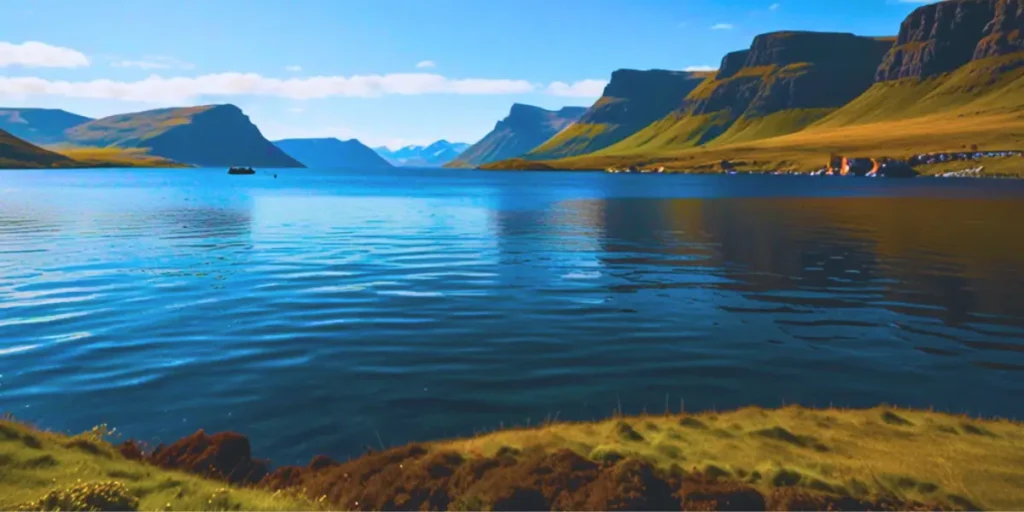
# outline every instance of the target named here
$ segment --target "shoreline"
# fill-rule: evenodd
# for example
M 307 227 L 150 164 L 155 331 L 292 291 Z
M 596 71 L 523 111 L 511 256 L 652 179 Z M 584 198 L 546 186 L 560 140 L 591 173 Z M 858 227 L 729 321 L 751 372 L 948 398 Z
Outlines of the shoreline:
M 633 507 L 663 509 L 828 509 L 1020 509 L 1024 503 L 1024 444 L 1024 423 L 1006 419 L 976 419 L 961 415 L 880 406 L 869 409 L 817 409 L 791 406 L 771 409 L 748 407 L 732 411 L 616 417 L 594 422 L 551 423 L 533 427 L 516 427 L 460 439 L 449 439 L 376 450 L 342 463 L 318 454 L 305 466 L 271 467 L 270 462 L 253 457 L 248 439 L 242 434 L 197 432 L 168 445 L 147 449 L 132 440 L 116 444 L 104 427 L 73 436 L 45 431 L 7 419 L 0 421 L 0 461 L 8 471 L 7 483 L 0 482 L 0 509 L 12 509 L 43 498 L 60 499 L 60 488 L 79 496 L 92 491 L 137 503 L 138 509 L 191 510 L 217 502 L 216 510 L 344 508 L 349 509 L 570 509 L 620 509 Z

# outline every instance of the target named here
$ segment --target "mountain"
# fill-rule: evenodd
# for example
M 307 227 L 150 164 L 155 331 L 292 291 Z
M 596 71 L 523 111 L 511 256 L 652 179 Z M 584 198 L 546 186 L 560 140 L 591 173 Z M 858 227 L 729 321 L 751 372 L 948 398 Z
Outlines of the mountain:
M 393 151 L 386 147 L 379 147 L 374 149 L 382 158 L 395 165 L 409 167 L 430 167 L 441 166 L 456 158 L 471 145 L 464 143 L 452 143 L 442 139 L 427 146 L 409 145 Z
M 708 78 L 689 94 L 676 111 L 625 140 L 607 149 L 605 153 L 646 152 L 697 146 L 713 141 L 718 144 L 763 138 L 797 131 L 828 115 L 871 87 L 880 62 L 893 43 L 892 39 L 863 37 L 845 33 L 777 32 L 755 36 L 749 49 L 728 54 L 723 59 L 718 73 Z
M 312 139 L 284 139 L 272 143 L 290 156 L 310 168 L 389 168 L 394 167 L 371 149 L 356 139 L 342 141 L 336 138 L 316 138 Z
M 743 170 L 809 170 L 822 167 L 832 153 L 860 156 L 905 158 L 920 153 L 961 150 L 975 146 L 983 150 L 1021 149 L 1024 141 L 1024 0 L 949 0 L 916 8 L 902 23 L 896 38 L 879 38 L 830 33 L 780 32 L 758 36 L 749 49 L 724 56 L 720 70 L 688 95 L 681 108 L 617 144 L 582 156 L 541 161 L 518 160 L 489 164 L 489 168 L 517 168 L 588 169 L 630 165 L 662 165 L 671 170 L 715 171 L 728 167 Z M 983 161 L 987 172 L 1022 171 L 1016 159 Z
M 0 129 L 0 169 L 44 168 L 49 167 L 63 167 L 74 166 L 75 162 L 68 157 L 41 148 L 18 138 L 6 131 Z
M 227 104 L 179 108 L 169 108 L 112 116 L 90 121 L 68 129 L 65 133 L 65 142 L 80 146 L 134 148 L 147 148 L 149 154 L 192 165 L 215 167 L 238 165 L 265 167 L 303 167 L 300 163 L 286 154 L 264 137 L 259 130 L 237 106 Z
M 0 128 L 21 139 L 36 144 L 50 144 L 64 141 L 64 131 L 92 120 L 93 119 L 58 109 L 26 108 L 12 108 L 0 107 Z
M 586 109 L 582 107 L 564 107 L 556 112 L 533 106 L 516 103 L 512 105 L 508 116 L 495 124 L 495 128 L 482 139 L 465 150 L 459 157 L 444 166 L 469 168 L 504 159 L 520 156 L 532 150 L 571 125 L 585 113 Z
M 707 73 L 658 70 L 639 70 L 621 69 L 612 73 L 611 78 L 599 99 L 581 117 L 575 124 L 525 155 L 526 159 L 542 159 L 566 157 L 588 153 L 604 148 L 629 136 L 677 108 L 685 97 L 707 77 Z

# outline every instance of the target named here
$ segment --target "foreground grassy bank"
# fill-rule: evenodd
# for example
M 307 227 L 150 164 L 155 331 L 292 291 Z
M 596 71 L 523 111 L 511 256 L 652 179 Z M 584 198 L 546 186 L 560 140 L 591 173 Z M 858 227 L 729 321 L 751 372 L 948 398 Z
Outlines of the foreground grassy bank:
M 862 410 L 763 409 L 750 407 L 731 412 L 615 418 L 599 422 L 551 424 L 533 428 L 513 428 L 471 438 L 412 445 L 368 454 L 342 464 L 318 455 L 307 467 L 283 467 L 271 472 L 248 452 L 248 442 L 243 436 L 197 434 L 148 454 L 140 454 L 133 443 L 113 447 L 96 432 L 73 436 L 44 432 L 10 421 L 0 422 L 0 509 L 51 507 L 62 498 L 55 491 L 73 489 L 80 502 L 91 491 L 141 510 L 472 509 L 703 509 L 958 509 L 1024 509 L 1024 424 L 1007 420 L 978 419 L 933 412 L 878 408 Z M 77 508 L 68 501 L 58 504 L 64 510 Z

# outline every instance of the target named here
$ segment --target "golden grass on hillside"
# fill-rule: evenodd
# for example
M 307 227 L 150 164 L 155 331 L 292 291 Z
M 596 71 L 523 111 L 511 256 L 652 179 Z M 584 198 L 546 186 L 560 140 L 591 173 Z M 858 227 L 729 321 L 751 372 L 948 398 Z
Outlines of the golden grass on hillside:
M 146 148 L 88 147 L 60 145 L 49 148 L 89 167 L 152 167 L 157 168 L 180 167 L 188 167 L 188 165 L 182 164 L 160 157 L 148 154 Z
M 500 452 L 531 453 L 568 449 L 597 462 L 636 457 L 666 469 L 674 466 L 743 481 L 769 494 L 773 489 L 791 487 L 863 499 L 881 496 L 938 504 L 959 509 L 1019 509 L 1024 507 L 1024 424 L 1003 419 L 979 419 L 934 412 L 878 407 L 864 410 L 812 409 L 791 406 L 778 409 L 749 408 L 719 413 L 649 415 L 592 422 L 548 424 L 532 428 L 513 428 L 471 438 L 434 442 L 424 446 L 433 453 L 455 451 L 470 457 L 492 457 Z M 137 498 L 139 510 L 310 510 L 323 504 L 299 496 L 303 489 L 274 492 L 228 486 L 222 483 L 125 459 L 106 439 L 105 427 L 74 436 L 41 431 L 10 420 L 0 420 L 0 509 L 15 509 L 27 504 L 80 502 L 95 498 L 133 504 Z
M 1 420 L 0 425 L 0 510 L 14 510 L 23 505 L 42 499 L 49 493 L 51 502 L 66 502 L 68 497 L 82 497 L 94 492 L 116 491 L 119 487 L 112 482 L 123 484 L 129 495 L 139 499 L 139 510 L 182 510 L 195 511 L 218 510 L 309 510 L 315 507 L 309 501 L 287 494 L 229 487 L 222 483 L 178 472 L 165 470 L 126 459 L 96 433 L 87 433 L 75 436 L 42 432 L 12 421 Z
M 721 161 L 728 160 L 737 170 L 756 171 L 790 170 L 810 171 L 824 166 L 831 152 L 851 156 L 900 158 L 927 152 L 963 151 L 975 144 L 982 150 L 1024 149 L 1024 51 L 1016 54 L 975 61 L 951 73 L 925 80 L 911 79 L 879 83 L 848 104 L 830 113 L 823 111 L 787 111 L 756 119 L 741 119 L 733 127 L 701 146 L 701 139 L 716 135 L 720 119 L 672 114 L 617 144 L 591 154 L 542 162 L 550 169 L 602 169 L 608 167 L 663 165 L 671 171 L 714 172 L 721 170 Z M 1024 176 L 1024 167 L 1012 158 L 991 165 L 992 171 L 1004 175 Z M 531 168 L 530 162 L 496 162 L 487 168 Z M 806 127 L 807 122 L 823 115 L 821 119 Z M 962 162 L 963 168 L 972 167 L 970 162 Z
M 881 407 L 864 410 L 815 410 L 792 406 L 774 410 L 751 407 L 729 412 L 619 418 L 593 423 L 559 423 L 538 428 L 505 430 L 474 438 L 438 443 L 435 447 L 491 457 L 502 448 L 549 451 L 565 447 L 591 459 L 606 460 L 633 455 L 666 468 L 675 465 L 730 474 L 766 491 L 774 487 L 797 486 L 823 491 L 848 493 L 856 497 L 883 494 L 914 500 L 943 503 L 958 508 L 987 508 L 1007 510 L 1024 508 L 1024 424 L 1005 420 L 984 420 L 933 412 L 904 410 Z

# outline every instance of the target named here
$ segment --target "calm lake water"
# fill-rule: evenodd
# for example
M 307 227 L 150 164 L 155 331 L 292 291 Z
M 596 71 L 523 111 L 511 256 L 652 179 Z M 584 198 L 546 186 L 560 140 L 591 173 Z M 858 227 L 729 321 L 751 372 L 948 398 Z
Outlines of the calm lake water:
M 608 417 L 621 401 L 624 412 L 702 409 L 783 404 L 871 406 L 882 402 L 1024 418 L 1024 370 L 1024 181 L 888 180 L 754 176 L 672 176 L 408 170 L 360 172 L 281 170 L 278 175 L 228 176 L 223 169 L 26 171 L 0 173 L 0 410 L 53 429 L 82 431 L 102 422 L 149 442 L 172 440 L 197 430 L 238 430 L 251 436 L 256 454 L 281 463 L 306 462 L 315 452 L 344 457 L 371 446 L 460 435 L 517 423 Z

